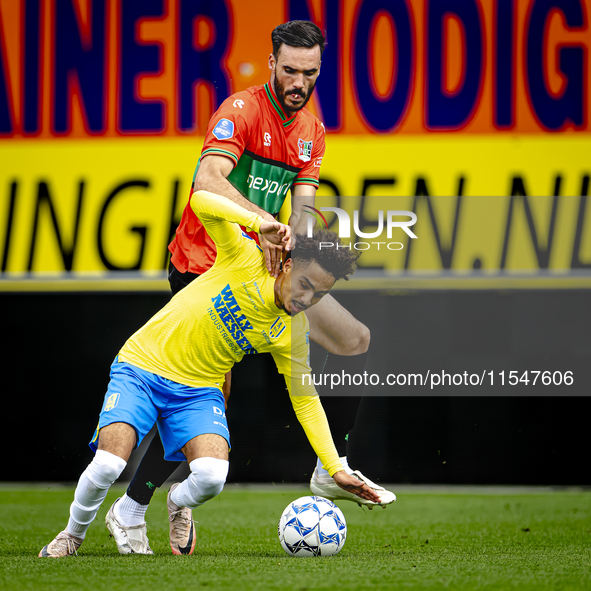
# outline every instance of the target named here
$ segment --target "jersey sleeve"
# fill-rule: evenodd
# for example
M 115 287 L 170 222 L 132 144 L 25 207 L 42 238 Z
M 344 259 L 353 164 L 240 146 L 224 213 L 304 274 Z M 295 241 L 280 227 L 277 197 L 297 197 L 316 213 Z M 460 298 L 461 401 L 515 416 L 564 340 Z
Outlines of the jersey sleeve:
M 246 146 L 251 133 L 252 110 L 256 108 L 246 95 L 238 94 L 227 98 L 209 121 L 201 154 L 201 158 L 210 155 L 218 155 L 225 156 L 231 159 L 236 166 Z
M 318 189 L 319 183 L 320 168 L 325 150 L 324 126 L 317 120 L 315 138 L 313 142 L 310 159 L 300 171 L 292 183 L 292 187 L 299 185 L 310 185 Z
M 232 253 L 240 249 L 242 232 L 239 224 L 256 232 L 260 231 L 260 226 L 264 221 L 262 217 L 241 207 L 225 197 L 214 194 L 203 190 L 193 192 L 190 200 L 191 208 L 200 220 L 215 244 L 219 255 Z
M 297 418 L 303 428 L 309 442 L 325 468 L 331 476 L 336 472 L 343 469 L 335 446 L 332 437 L 327 419 L 319 397 L 312 382 L 311 371 L 308 361 L 309 342 L 308 337 L 308 324 L 304 317 L 301 321 L 297 315 L 292 323 L 291 346 L 272 352 L 274 358 L 279 371 L 284 375 L 291 402 Z

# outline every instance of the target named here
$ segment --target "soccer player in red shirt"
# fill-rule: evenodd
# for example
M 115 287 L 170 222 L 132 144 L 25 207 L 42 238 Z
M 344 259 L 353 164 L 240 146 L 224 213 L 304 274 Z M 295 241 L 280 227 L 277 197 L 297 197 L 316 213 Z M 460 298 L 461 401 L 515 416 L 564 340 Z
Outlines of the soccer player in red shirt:
M 310 21 L 292 21 L 278 26 L 272 33 L 273 51 L 269 58 L 270 79 L 268 83 L 236 93 L 225 100 L 210 121 L 191 191 L 203 189 L 225 197 L 271 222 L 278 213 L 290 190 L 292 211 L 289 221 L 293 234 L 307 234 L 307 216 L 303 215 L 304 206 L 313 206 L 319 183 L 319 173 L 325 148 L 324 127 L 318 119 L 304 107 L 312 95 L 319 74 L 325 39 L 321 30 Z M 312 309 L 306 311 L 310 325 L 310 338 L 330 352 L 326 373 L 340 373 L 340 367 L 346 367 L 348 373 L 363 373 L 370 336 L 369 330 L 329 295 Z M 212 266 L 216 255 L 215 246 L 188 203 L 169 249 L 171 253 L 169 279 L 173 295 Z M 115 537 L 120 540 L 127 528 L 145 527 L 144 515 L 155 488 L 162 485 L 179 464 L 164 461 L 160 440 L 155 436 L 124 497 L 116 502 L 112 512 L 122 525 Z M 384 506 L 394 501 L 395 495 L 348 467 L 346 437 L 353 425 L 360 400 L 358 396 L 323 397 L 323 402 L 338 451 L 345 469 L 370 486 L 380 498 L 380 503 L 365 501 L 371 507 L 377 504 Z M 360 498 L 339 488 L 318 460 L 311 482 L 311 492 L 332 499 L 345 499 L 360 502 Z M 259 236 L 269 272 L 276 277 L 279 273 L 282 248 L 271 244 Z M 191 513 L 176 516 L 177 522 L 170 525 L 178 531 L 185 525 L 188 533 L 191 529 Z M 228 373 L 224 391 L 227 400 L 231 377 Z M 143 553 L 140 546 L 134 552 Z

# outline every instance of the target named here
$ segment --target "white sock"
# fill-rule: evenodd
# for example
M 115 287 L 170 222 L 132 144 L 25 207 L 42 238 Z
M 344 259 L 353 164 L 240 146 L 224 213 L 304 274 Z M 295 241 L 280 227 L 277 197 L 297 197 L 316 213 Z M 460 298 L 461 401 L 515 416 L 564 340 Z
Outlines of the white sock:
M 178 507 L 184 507 L 195 508 L 221 493 L 226 480 L 229 468 L 229 461 L 208 457 L 194 459 L 190 464 L 191 473 L 188 478 L 172 491 L 170 498 Z
M 328 472 L 323 466 L 321 460 L 317 457 L 317 466 L 316 464 L 317 475 L 324 478 L 331 478 Z M 344 469 L 348 474 L 352 474 L 353 470 L 349 466 L 347 456 L 343 456 L 339 458 Z
M 328 471 L 324 468 L 320 458 L 317 458 L 317 462 L 316 467 L 317 475 L 323 477 L 330 478 Z
M 353 471 L 349 466 L 347 456 L 343 456 L 339 458 L 343 467 L 347 474 L 351 474 L 354 472 Z
M 141 505 L 126 494 L 121 498 L 119 499 L 114 508 L 115 515 L 120 523 L 125 526 L 131 526 L 142 525 L 145 521 L 145 515 L 149 505 Z
M 117 456 L 103 450 L 98 450 L 92 461 L 80 477 L 70 509 L 70 517 L 66 530 L 73 536 L 84 539 L 87 529 L 95 518 L 97 513 L 105 498 L 110 487 L 120 475 L 126 465 L 125 461 Z

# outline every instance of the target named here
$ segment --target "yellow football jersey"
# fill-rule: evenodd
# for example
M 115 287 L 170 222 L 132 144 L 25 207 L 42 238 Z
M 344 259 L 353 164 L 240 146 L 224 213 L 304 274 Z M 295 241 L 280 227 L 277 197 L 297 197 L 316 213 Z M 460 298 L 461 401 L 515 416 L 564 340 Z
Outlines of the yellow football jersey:
M 119 354 L 119 359 L 175 382 L 194 387 L 221 387 L 226 373 L 247 354 L 271 352 L 280 373 L 284 375 L 294 409 L 313 448 L 331 475 L 342 469 L 319 398 L 310 379 L 303 379 L 311 373 L 308 361 L 309 344 L 308 340 L 309 326 L 305 314 L 301 313 L 292 318 L 275 305 L 274 280 L 267 271 L 262 250 L 237 224 L 258 232 L 263 219 L 223 197 L 199 190 L 191 197 L 191 206 L 216 244 L 217 256 L 214 266 L 183 289 L 125 343 Z

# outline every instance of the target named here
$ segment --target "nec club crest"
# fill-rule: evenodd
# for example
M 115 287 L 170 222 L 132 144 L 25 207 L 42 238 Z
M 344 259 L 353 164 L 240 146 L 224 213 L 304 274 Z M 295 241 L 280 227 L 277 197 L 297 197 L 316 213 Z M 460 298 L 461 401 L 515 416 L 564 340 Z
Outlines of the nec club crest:
M 299 159 L 305 162 L 307 162 L 311 160 L 313 141 L 306 141 L 298 138 Z

